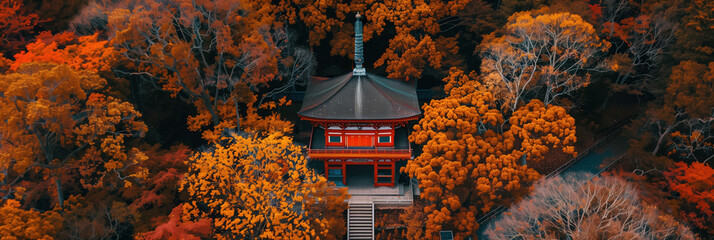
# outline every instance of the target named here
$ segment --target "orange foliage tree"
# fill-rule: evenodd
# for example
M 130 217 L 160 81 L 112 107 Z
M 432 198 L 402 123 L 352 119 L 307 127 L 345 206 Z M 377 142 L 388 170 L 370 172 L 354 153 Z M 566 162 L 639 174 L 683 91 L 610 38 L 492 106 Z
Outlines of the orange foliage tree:
M 689 164 L 681 162 L 676 162 L 672 168 L 664 172 L 669 189 L 678 194 L 679 198 L 684 202 L 684 206 L 680 207 L 680 215 L 701 229 L 706 229 L 710 234 L 714 234 L 714 229 L 710 228 L 714 222 L 714 170 L 708 164 L 696 162 Z
M 425 225 L 426 231 L 408 230 L 421 235 L 408 236 L 412 238 L 435 237 L 440 230 L 453 229 L 461 238 L 472 234 L 478 227 L 475 221 L 475 216 L 486 212 L 496 205 L 517 198 L 525 193 L 530 182 L 538 178 L 538 172 L 520 164 L 522 157 L 534 161 L 542 161 L 544 154 L 554 148 L 559 147 L 566 153 L 574 154 L 575 130 L 574 119 L 568 115 L 562 107 L 552 106 L 544 106 L 539 100 L 533 100 L 527 105 L 515 111 L 509 119 L 500 111 L 495 96 L 476 80 L 475 74 L 466 75 L 462 71 L 452 68 L 448 77 L 444 79 L 446 83 L 445 90 L 448 95 L 445 99 L 433 100 L 424 106 L 424 116 L 415 127 L 409 141 L 423 145 L 422 154 L 408 163 L 404 171 L 420 181 L 421 197 L 431 202 L 424 210 L 427 215 Z
M 374 66 L 385 66 L 390 78 L 408 79 L 421 77 L 424 68 L 429 66 L 440 70 L 449 56 L 457 53 L 456 37 L 443 34 L 446 26 L 453 26 L 455 21 L 462 21 L 456 15 L 469 4 L 472 0 L 444 1 L 397 1 L 393 0 L 383 1 L 356 1 L 332 0 L 315 2 L 302 0 L 282 0 L 278 5 L 278 10 L 287 22 L 294 24 L 299 21 L 310 29 L 308 42 L 312 46 L 320 45 L 322 40 L 331 34 L 333 38 L 329 42 L 332 55 L 350 56 L 353 51 L 353 27 L 352 20 L 355 13 L 360 12 L 366 22 L 364 26 L 364 41 L 368 42 L 373 38 L 389 32 L 394 28 L 394 36 L 389 40 L 389 44 Z
M 96 73 L 106 80 L 108 85 L 106 95 L 122 99 L 126 99 L 130 95 L 129 82 L 125 79 L 117 77 L 113 70 L 117 67 L 123 65 L 119 54 L 109 42 L 100 38 L 99 33 L 95 33 L 87 36 L 78 36 L 71 32 L 63 32 L 55 34 L 45 31 L 35 36 L 35 41 L 26 45 L 26 50 L 14 55 L 14 59 L 9 66 L 9 70 L 15 70 L 24 64 L 32 62 L 45 62 L 68 65 L 76 70 L 88 70 Z
M 281 120 L 274 114 L 261 121 L 272 123 L 267 125 L 257 125 L 256 119 L 263 119 L 256 114 L 257 98 L 254 93 L 278 77 L 282 48 L 289 39 L 271 14 L 272 8 L 268 1 L 222 0 L 198 1 L 149 1 L 133 4 L 131 9 L 117 8 L 108 15 L 109 29 L 115 29 L 112 42 L 133 65 L 130 74 L 142 76 L 159 85 L 174 96 L 182 97 L 195 105 L 197 114 L 188 118 L 189 129 L 195 131 L 204 130 L 204 139 L 215 140 L 228 129 L 244 129 L 262 127 L 289 132 L 293 125 Z M 248 121 L 244 127 L 242 121 Z
M 331 224 L 344 224 L 344 222 L 327 222 L 340 219 L 345 207 L 346 191 L 341 191 L 336 195 L 328 195 L 325 191 L 329 191 L 327 179 L 308 169 L 302 147 L 293 145 L 292 138 L 285 137 L 280 133 L 273 133 L 264 138 L 247 135 L 232 134 L 210 148 L 193 156 L 189 161 L 189 171 L 186 176 L 182 190 L 188 192 L 190 200 L 184 206 L 184 220 L 189 221 L 207 218 L 213 219 L 214 239 L 315 239 L 322 238 L 333 239 L 340 238 L 345 232 L 328 232 Z M 331 204 L 338 207 L 324 207 Z M 326 209 L 335 209 L 327 213 Z M 339 217 L 329 217 L 334 214 Z
M 57 211 L 49 211 L 41 212 L 34 210 L 25 210 L 21 208 L 19 201 L 12 199 L 6 199 L 0 208 L 0 235 L 4 239 L 31 239 L 52 240 L 62 227 L 62 217 Z
M 529 99 L 542 98 L 545 105 L 551 104 L 563 97 L 567 97 L 580 88 L 588 85 L 590 81 L 589 71 L 598 71 L 606 68 L 598 57 L 610 47 L 609 43 L 599 38 L 591 24 L 583 20 L 580 16 L 568 13 L 556 13 L 540 14 L 532 12 L 520 12 L 509 17 L 503 36 L 497 36 L 495 32 L 487 36 L 481 46 L 483 59 L 481 70 L 484 75 L 485 85 L 495 93 L 498 98 L 503 99 L 504 107 L 513 111 L 522 103 L 526 103 Z
M 126 147 L 126 141 L 134 137 L 142 136 L 148 129 L 139 119 L 142 115 L 133 109 L 132 105 L 102 94 L 101 90 L 106 86 L 106 81 L 90 71 L 77 71 L 65 65 L 57 65 L 42 63 L 31 63 L 20 66 L 15 72 L 0 76 L 0 115 L 5 116 L 7 120 L 0 122 L 0 165 L 2 172 L 0 176 L 6 185 L 2 186 L 4 191 L 21 179 L 29 172 L 38 173 L 47 179 L 54 178 L 57 190 L 57 198 L 59 206 L 63 205 L 62 179 L 68 175 L 78 178 L 78 182 L 85 188 L 99 187 L 112 176 L 122 184 L 131 185 L 130 178 L 144 178 L 146 170 L 139 164 L 147 158 L 140 150 Z

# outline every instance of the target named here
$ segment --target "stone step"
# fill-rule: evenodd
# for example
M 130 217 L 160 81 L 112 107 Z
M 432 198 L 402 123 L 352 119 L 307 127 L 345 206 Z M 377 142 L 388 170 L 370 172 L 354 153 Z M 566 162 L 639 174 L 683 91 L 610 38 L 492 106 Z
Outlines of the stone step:
M 367 226 L 357 227 L 352 226 L 350 230 L 350 232 L 365 232 L 369 233 L 373 231 L 373 229 L 372 228 Z
M 349 231 L 348 232 L 348 239 L 373 239 L 374 233 L 373 234 L 374 228 L 373 223 L 374 219 L 373 210 L 373 204 L 369 203 L 368 204 L 360 203 L 354 203 L 349 205 L 348 224 Z
M 372 226 L 351 226 L 350 230 L 367 230 L 371 231 L 372 230 Z
M 355 216 L 355 217 L 359 216 L 363 216 L 372 217 L 372 213 L 371 212 L 367 213 L 354 212 L 350 211 L 350 217 Z
M 349 209 L 352 211 L 367 211 L 371 212 L 372 208 L 361 208 L 363 207 L 356 208 L 350 207 Z
M 349 224 L 367 224 L 372 225 L 372 221 L 354 221 Z
M 353 226 L 365 226 L 372 227 L 372 223 L 370 222 L 366 222 L 362 223 L 358 222 L 353 222 L 349 225 L 352 227 Z
M 370 211 L 361 212 L 357 211 L 350 211 L 350 215 L 355 214 L 363 214 L 372 215 L 372 212 Z

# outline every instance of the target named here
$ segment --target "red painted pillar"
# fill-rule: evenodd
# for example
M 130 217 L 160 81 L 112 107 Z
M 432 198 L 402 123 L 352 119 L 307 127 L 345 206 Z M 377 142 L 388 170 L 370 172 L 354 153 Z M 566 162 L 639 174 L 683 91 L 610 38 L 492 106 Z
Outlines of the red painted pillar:
M 329 173 L 328 160 L 324 160 L 323 163 L 324 161 L 324 168 L 325 174 L 325 178 L 329 180 Z
M 343 179 L 342 180 L 343 185 L 347 186 L 346 185 L 346 165 L 343 161 L 341 168 L 342 174 Z
M 394 161 L 390 161 L 391 165 L 390 163 L 391 170 L 390 172 L 391 174 L 391 187 L 394 187 L 395 185 L 395 163 Z
M 376 159 L 373 165 L 373 169 L 374 175 L 373 174 L 374 180 L 373 186 L 375 186 L 375 187 L 379 185 L 378 180 L 378 164 Z

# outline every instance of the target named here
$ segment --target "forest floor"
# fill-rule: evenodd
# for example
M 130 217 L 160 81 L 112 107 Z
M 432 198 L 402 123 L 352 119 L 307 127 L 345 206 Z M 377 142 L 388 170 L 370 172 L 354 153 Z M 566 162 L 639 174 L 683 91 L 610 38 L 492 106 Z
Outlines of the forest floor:
M 405 239 L 406 224 L 402 218 L 408 216 L 403 216 L 408 209 L 384 209 L 382 210 L 375 211 L 375 221 L 376 239 Z M 425 200 L 418 197 L 415 197 L 413 206 L 415 210 L 420 210 L 429 205 L 429 202 Z

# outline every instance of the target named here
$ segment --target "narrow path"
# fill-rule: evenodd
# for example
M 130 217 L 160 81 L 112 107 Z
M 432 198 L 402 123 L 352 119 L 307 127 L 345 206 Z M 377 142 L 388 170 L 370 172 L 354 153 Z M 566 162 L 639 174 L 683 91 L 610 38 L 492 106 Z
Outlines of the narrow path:
M 596 148 L 588 154 L 560 173 L 559 176 L 564 176 L 575 173 L 581 173 L 598 174 L 602 169 L 602 164 L 603 160 L 610 158 L 619 156 L 625 153 L 629 147 L 625 137 L 618 135 Z
M 553 173 L 562 176 L 573 174 L 582 174 L 595 175 L 599 174 L 604 170 L 603 161 L 607 159 L 618 157 L 625 153 L 629 148 L 626 137 L 622 136 L 619 134 L 613 134 L 610 139 L 606 139 L 598 146 L 594 147 L 581 157 L 577 157 L 571 162 L 566 163 L 565 168 L 559 172 Z M 485 216 L 478 220 L 480 225 L 477 233 L 478 239 L 488 239 L 483 233 L 492 221 L 499 219 L 502 212 L 507 209 L 504 207 L 499 207 L 494 209 Z

